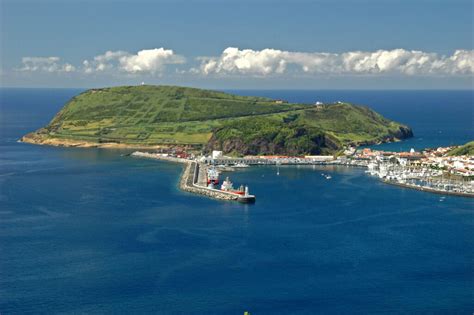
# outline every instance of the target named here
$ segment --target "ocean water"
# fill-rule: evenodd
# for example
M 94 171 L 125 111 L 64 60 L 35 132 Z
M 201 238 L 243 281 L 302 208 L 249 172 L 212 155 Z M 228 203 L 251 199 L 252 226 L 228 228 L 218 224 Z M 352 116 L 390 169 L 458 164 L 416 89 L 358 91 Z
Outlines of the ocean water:
M 258 198 L 254 206 L 211 200 L 179 191 L 176 186 L 181 169 L 180 165 L 121 156 L 124 151 L 93 149 L 43 147 L 15 142 L 22 135 L 47 123 L 64 102 L 80 91 L 68 89 L 1 89 L 0 105 L 0 314 L 76 313 L 99 314 L 137 313 L 190 314 L 196 313 L 241 314 L 246 311 L 256 314 L 373 313 L 446 313 L 471 314 L 474 308 L 474 200 L 466 198 L 436 195 L 383 184 L 356 168 L 328 167 L 281 167 L 279 176 L 274 167 L 253 167 L 229 174 L 234 182 L 248 184 Z M 465 143 L 473 138 L 472 91 L 238 91 L 238 93 L 277 97 L 304 102 L 341 100 L 367 104 L 388 117 L 413 126 L 416 137 L 412 140 L 383 146 L 395 149 Z M 332 180 L 325 179 L 322 174 L 331 174 Z

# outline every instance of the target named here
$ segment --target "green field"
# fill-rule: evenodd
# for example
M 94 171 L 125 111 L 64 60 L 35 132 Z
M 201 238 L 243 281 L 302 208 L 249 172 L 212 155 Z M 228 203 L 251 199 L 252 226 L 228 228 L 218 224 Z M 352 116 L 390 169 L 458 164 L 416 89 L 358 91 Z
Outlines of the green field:
M 34 135 L 46 138 L 81 140 L 100 143 L 109 142 L 128 144 L 151 145 L 189 145 L 211 149 L 223 149 L 237 154 L 260 153 L 305 153 L 332 152 L 347 144 L 370 143 L 409 136 L 412 132 L 409 128 L 386 119 L 368 108 L 344 103 L 330 104 L 319 106 L 304 104 L 280 103 L 268 98 L 239 96 L 215 91 L 172 86 L 127 86 L 88 90 L 71 99 L 46 127 L 37 131 Z

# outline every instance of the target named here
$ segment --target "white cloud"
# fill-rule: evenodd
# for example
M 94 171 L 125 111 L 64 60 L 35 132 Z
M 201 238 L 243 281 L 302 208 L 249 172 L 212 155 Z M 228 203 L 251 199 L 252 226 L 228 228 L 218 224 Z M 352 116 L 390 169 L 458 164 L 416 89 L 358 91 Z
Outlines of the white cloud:
M 185 62 L 185 58 L 183 56 L 175 54 L 172 50 L 161 48 L 156 48 L 154 49 L 142 50 L 134 54 L 123 51 L 108 51 L 101 55 L 94 57 L 93 61 L 86 60 L 83 62 L 84 72 L 89 73 L 96 72 L 100 72 L 111 69 L 117 69 L 129 73 L 146 73 L 155 74 L 163 71 L 166 65 L 175 64 L 181 64 Z
M 76 70 L 74 66 L 68 63 L 60 63 L 60 57 L 22 57 L 22 67 L 18 70 L 22 71 L 37 72 L 37 71 L 53 73 L 56 72 L 72 72 Z
M 229 47 L 222 52 L 220 56 L 212 57 L 199 57 L 197 67 L 185 69 L 174 66 L 173 73 L 180 75 L 221 75 L 258 76 L 262 77 L 283 75 L 287 76 L 305 74 L 309 76 L 326 75 L 375 75 L 379 74 L 396 75 L 438 75 L 449 76 L 470 75 L 474 74 L 474 50 L 456 50 L 451 56 L 445 56 L 434 53 L 401 49 L 371 51 L 355 51 L 340 53 L 308 52 L 293 52 L 274 49 L 252 50 Z M 134 54 L 124 51 L 108 51 L 91 59 L 83 61 L 82 65 L 77 66 L 64 62 L 58 57 L 22 57 L 22 65 L 18 70 L 28 72 L 68 73 L 80 72 L 85 73 L 96 73 L 155 74 L 162 74 L 167 66 L 185 63 L 186 59 L 172 50 L 163 48 L 141 50 Z
M 201 64 L 199 69 L 194 68 L 191 72 L 198 70 L 203 74 L 234 74 L 264 76 L 287 73 L 291 71 L 295 71 L 310 74 L 394 74 L 417 75 L 469 75 L 474 73 L 474 50 L 456 50 L 453 55 L 447 57 L 436 54 L 419 51 L 411 51 L 402 49 L 386 50 L 379 50 L 372 52 L 355 51 L 338 54 L 334 53 L 324 53 L 316 52 L 312 53 L 298 52 L 293 52 L 271 49 L 255 50 L 247 49 L 241 50 L 232 46 L 223 51 L 221 55 L 217 57 L 200 58 Z

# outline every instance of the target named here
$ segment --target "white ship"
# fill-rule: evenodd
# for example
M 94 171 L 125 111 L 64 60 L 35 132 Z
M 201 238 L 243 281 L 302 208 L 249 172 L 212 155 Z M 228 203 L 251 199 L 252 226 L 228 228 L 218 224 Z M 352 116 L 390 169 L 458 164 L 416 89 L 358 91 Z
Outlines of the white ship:
M 226 177 L 221 186 L 221 190 L 224 191 L 238 195 L 237 201 L 245 203 L 250 203 L 255 202 L 255 198 L 256 199 L 254 195 L 249 194 L 249 190 L 248 186 L 243 186 L 242 184 L 238 190 L 234 190 L 233 184 L 230 180 L 229 177 Z

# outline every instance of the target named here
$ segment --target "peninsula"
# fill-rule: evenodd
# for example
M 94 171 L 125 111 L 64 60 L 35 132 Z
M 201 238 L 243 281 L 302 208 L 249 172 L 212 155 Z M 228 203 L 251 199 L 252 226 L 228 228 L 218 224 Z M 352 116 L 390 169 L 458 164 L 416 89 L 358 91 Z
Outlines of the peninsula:
M 300 104 L 260 97 L 239 96 L 222 92 L 175 86 L 158 86 L 144 85 L 105 88 L 88 90 L 72 98 L 57 114 L 48 125 L 23 137 L 21 141 L 30 143 L 60 146 L 138 148 L 177 148 L 189 151 L 209 152 L 213 150 L 220 150 L 229 155 L 263 155 L 284 154 L 288 155 L 311 154 L 315 155 L 340 153 L 345 147 L 372 144 L 403 139 L 414 135 L 409 127 L 385 118 L 367 107 L 340 102 L 328 104 Z

